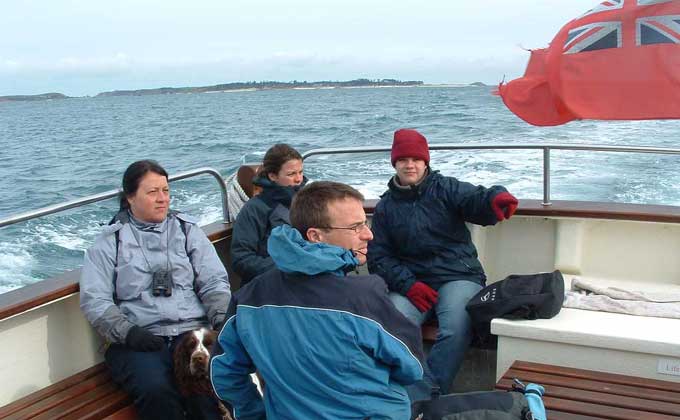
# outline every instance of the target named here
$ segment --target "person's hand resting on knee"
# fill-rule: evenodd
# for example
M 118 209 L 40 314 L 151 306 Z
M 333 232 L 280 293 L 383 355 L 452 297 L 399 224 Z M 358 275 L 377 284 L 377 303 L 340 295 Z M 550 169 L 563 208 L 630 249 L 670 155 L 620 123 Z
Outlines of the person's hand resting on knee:
M 165 343 L 165 341 L 160 337 L 153 334 L 147 330 L 138 326 L 133 326 L 128 332 L 126 336 L 125 342 L 128 347 L 136 351 L 145 352 L 151 352 L 160 350 Z
M 426 312 L 431 309 L 434 304 L 436 304 L 438 297 L 438 293 L 423 282 L 418 281 L 413 284 L 406 294 L 406 296 L 420 312 Z

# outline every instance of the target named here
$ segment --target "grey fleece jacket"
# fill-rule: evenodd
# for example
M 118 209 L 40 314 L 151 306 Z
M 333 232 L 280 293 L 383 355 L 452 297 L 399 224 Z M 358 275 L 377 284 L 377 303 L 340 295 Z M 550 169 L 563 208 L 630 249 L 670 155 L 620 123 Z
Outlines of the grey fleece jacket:
M 128 332 L 134 324 L 143 328 L 158 336 L 176 336 L 186 331 L 210 324 L 215 327 L 223 321 L 231 296 L 228 275 L 213 246 L 195 220 L 185 215 L 171 213 L 162 223 L 142 223 L 131 217 L 128 223 L 117 223 L 106 227 L 86 253 L 80 281 L 80 307 L 88 320 L 102 336 L 112 343 L 124 343 Z M 172 296 L 152 296 L 152 272 L 166 268 L 172 274 Z M 186 238 L 182 230 L 179 219 L 185 222 Z M 117 253 L 115 234 L 117 230 L 119 239 Z

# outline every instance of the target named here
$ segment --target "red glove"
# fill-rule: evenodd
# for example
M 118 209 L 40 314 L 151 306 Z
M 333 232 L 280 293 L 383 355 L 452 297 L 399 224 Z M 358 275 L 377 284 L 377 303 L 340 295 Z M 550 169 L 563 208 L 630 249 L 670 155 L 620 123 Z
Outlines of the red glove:
M 499 222 L 505 219 L 509 219 L 515 212 L 517 208 L 518 204 L 518 200 L 514 196 L 507 192 L 501 192 L 494 197 L 491 203 L 491 206 Z
M 414 304 L 419 311 L 425 312 L 431 309 L 434 304 L 436 304 L 438 297 L 438 293 L 423 282 L 416 281 L 406 293 L 407 298 Z

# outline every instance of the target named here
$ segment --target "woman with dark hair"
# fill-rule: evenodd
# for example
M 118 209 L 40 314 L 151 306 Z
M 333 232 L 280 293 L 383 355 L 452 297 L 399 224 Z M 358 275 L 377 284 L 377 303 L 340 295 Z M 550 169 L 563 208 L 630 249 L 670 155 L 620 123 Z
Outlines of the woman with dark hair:
M 274 264 L 267 251 L 267 241 L 272 228 L 284 224 L 290 224 L 289 215 L 289 208 L 293 197 L 308 180 L 303 174 L 303 165 L 302 156 L 293 148 L 286 144 L 275 144 L 265 154 L 261 168 L 253 181 L 254 184 L 262 188 L 262 192 L 254 197 L 246 203 L 239 213 L 234 225 L 231 252 L 233 268 L 241 277 L 241 285 L 246 284 L 255 277 L 273 268 Z
M 185 419 L 185 411 L 189 418 L 221 418 L 217 405 L 209 396 L 184 399 L 179 393 L 173 379 L 172 352 L 182 335 L 201 327 L 221 326 L 231 296 L 227 273 L 214 248 L 195 220 L 183 214 L 169 210 L 170 198 L 167 172 L 155 161 L 143 160 L 131 164 L 125 172 L 119 212 L 110 225 L 106 227 L 86 254 L 80 282 L 80 306 L 87 319 L 109 344 L 104 356 L 113 378 L 132 396 L 139 416 L 144 419 Z

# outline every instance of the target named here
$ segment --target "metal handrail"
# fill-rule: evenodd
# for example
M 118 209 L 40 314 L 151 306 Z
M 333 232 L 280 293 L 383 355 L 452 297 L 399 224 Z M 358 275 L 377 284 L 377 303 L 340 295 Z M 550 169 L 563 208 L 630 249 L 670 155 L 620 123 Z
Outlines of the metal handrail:
M 548 144 L 463 144 L 441 143 L 428 145 L 430 150 L 543 150 L 543 206 L 550 206 L 550 150 L 621 152 L 656 154 L 669 154 L 680 155 L 680 149 L 637 146 L 576 145 Z M 0 228 L 24 221 L 29 220 L 118 196 L 122 190 L 120 188 L 47 207 L 11 216 L 0 220 Z M 224 221 L 228 221 L 228 200 L 226 183 L 219 172 L 213 168 L 203 167 L 169 176 L 169 182 L 185 179 L 202 174 L 210 174 L 216 179 L 221 190 L 223 217 Z M 384 146 L 370 147 L 327 148 L 313 149 L 302 154 L 303 160 L 316 155 L 369 153 L 380 152 L 389 152 L 391 147 Z
M 550 207 L 550 150 L 587 151 L 621 152 L 634 153 L 661 154 L 680 154 L 680 149 L 637 146 L 580 145 L 545 144 L 463 144 L 441 143 L 437 144 L 429 144 L 430 150 L 523 150 L 543 150 L 543 199 L 542 204 Z M 303 160 L 314 155 L 343 154 L 368 153 L 391 151 L 391 147 L 376 146 L 378 147 L 371 147 L 326 148 L 314 149 L 302 154 Z
M 11 216 L 4 219 L 0 219 L 0 228 L 6 226 L 51 214 L 116 197 L 122 192 L 121 188 L 104 192 L 69 201 L 59 204 L 45 207 L 35 210 Z M 169 182 L 177 181 L 203 174 L 208 174 L 213 176 L 217 181 L 221 191 L 223 218 L 225 222 L 228 220 L 228 206 L 227 187 L 226 183 L 218 171 L 209 167 L 204 167 L 175 174 L 168 177 Z

